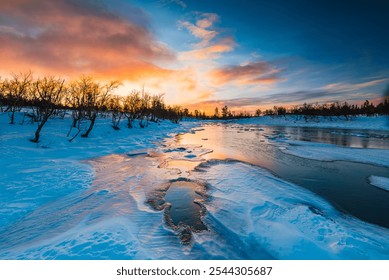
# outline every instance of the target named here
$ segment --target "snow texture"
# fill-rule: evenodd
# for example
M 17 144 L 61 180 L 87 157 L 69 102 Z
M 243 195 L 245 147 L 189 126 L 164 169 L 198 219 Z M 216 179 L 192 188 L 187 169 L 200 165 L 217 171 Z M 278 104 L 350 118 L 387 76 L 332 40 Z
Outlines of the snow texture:
M 89 139 L 77 138 L 71 144 L 66 138 L 67 129 L 64 123 L 70 126 L 70 120 L 50 120 L 42 132 L 42 141 L 37 144 L 28 141 L 35 129 L 34 125 L 8 125 L 7 115 L 3 113 L 0 117 L 0 165 L 2 169 L 0 176 L 1 188 L 0 209 L 0 259 L 274 259 L 389 259 L 389 230 L 369 224 L 340 213 L 328 203 L 313 193 L 277 178 L 263 169 L 236 161 L 205 161 L 201 156 L 210 152 L 200 146 L 177 146 L 162 139 L 170 135 L 195 127 L 196 122 L 184 123 L 178 126 L 167 122 L 159 124 L 152 123 L 148 128 L 123 129 L 116 131 L 110 127 L 109 120 L 99 119 Z M 205 183 L 207 187 L 206 214 L 203 220 L 209 230 L 195 233 L 193 243 L 185 246 L 181 244 L 176 232 L 166 225 L 163 212 L 152 209 L 145 201 L 159 186 L 179 177 L 184 177 L 192 181 Z M 382 156 L 380 163 L 388 164 Z M 316 146 L 307 147 L 315 152 Z M 184 160 L 190 164 L 179 165 Z
M 369 177 L 369 183 L 374 186 L 381 189 L 388 191 L 389 191 L 389 178 L 386 177 L 374 176 L 373 175 Z
M 358 162 L 389 167 L 389 149 L 369 149 L 357 148 L 343 147 L 330 144 L 301 141 L 294 141 L 288 140 L 283 142 L 287 144 L 280 147 L 283 152 L 300 157 L 305 158 L 323 161 L 337 161 L 335 160 Z

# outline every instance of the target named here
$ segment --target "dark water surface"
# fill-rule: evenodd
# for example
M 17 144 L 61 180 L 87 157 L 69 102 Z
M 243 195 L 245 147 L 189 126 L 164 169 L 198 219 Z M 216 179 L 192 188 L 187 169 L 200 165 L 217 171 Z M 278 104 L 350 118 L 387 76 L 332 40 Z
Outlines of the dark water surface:
M 171 184 L 164 198 L 166 202 L 171 203 L 170 216 L 174 225 L 178 227 L 181 223 L 189 226 L 195 230 L 202 230 L 207 229 L 201 220 L 201 208 L 199 204 L 195 203 L 196 200 L 201 199 L 201 195 L 197 194 L 195 190 L 197 186 L 194 183 L 185 181 L 176 181 Z
M 368 183 L 368 177 L 372 175 L 389 177 L 389 168 L 367 164 L 343 161 L 326 162 L 317 160 L 307 159 L 287 154 L 281 151 L 279 147 L 271 144 L 271 140 L 286 139 L 329 143 L 349 147 L 389 149 L 389 140 L 385 132 L 314 128 L 272 127 L 241 126 L 230 124 L 204 126 L 202 130 L 177 136 L 178 144 L 186 145 L 190 144 L 201 145 L 205 148 L 212 149 L 212 153 L 205 155 L 205 159 L 233 159 L 257 165 L 267 169 L 280 178 L 308 189 L 325 198 L 341 211 L 348 213 L 362 220 L 389 228 L 389 192 L 375 187 Z

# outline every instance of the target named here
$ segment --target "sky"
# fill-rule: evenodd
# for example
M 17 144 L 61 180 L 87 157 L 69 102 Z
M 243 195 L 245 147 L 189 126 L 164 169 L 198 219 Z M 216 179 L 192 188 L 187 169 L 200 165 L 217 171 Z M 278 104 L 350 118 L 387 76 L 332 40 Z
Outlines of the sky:
M 252 111 L 258 108 L 264 109 L 282 105 L 287 106 L 308 103 L 340 102 L 359 103 L 365 100 L 378 101 L 389 84 L 389 19 L 389 1 L 309 0 L 272 1 L 254 0 L 111 0 L 89 1 L 67 0 L 46 1 L 42 0 L 0 0 L 0 75 L 4 77 L 11 74 L 31 70 L 36 75 L 57 75 L 71 80 L 86 74 L 101 80 L 119 80 L 123 83 L 117 93 L 124 95 L 134 90 L 142 89 L 155 94 L 164 93 L 166 102 L 204 111 L 211 113 L 217 107 L 226 105 L 235 111 Z

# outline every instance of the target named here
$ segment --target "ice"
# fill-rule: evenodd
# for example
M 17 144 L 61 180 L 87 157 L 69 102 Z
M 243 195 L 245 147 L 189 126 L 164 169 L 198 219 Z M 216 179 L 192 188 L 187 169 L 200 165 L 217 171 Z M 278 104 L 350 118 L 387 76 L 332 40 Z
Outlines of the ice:
M 389 230 L 368 224 L 340 213 L 321 198 L 299 187 L 281 180 L 267 172 L 256 167 L 237 162 L 225 162 L 221 161 L 212 163 L 206 172 L 199 173 L 199 177 L 207 181 L 212 186 L 208 192 L 212 198 L 206 203 L 207 213 L 205 221 L 212 228 L 218 231 L 223 228 L 223 237 L 233 236 L 234 241 L 239 245 L 240 255 L 249 254 L 249 258 L 260 258 L 266 255 L 279 259 L 387 259 L 389 255 L 388 249 L 389 243 L 388 235 Z
M 356 148 L 342 147 L 330 144 L 320 143 L 301 141 L 296 141 L 288 140 L 283 142 L 287 146 L 283 145 L 280 146 L 281 150 L 285 153 L 305 158 L 323 161 L 333 161 L 337 160 L 358 162 L 371 164 L 389 167 L 389 149 L 370 149 Z
M 389 178 L 386 177 L 374 176 L 373 175 L 369 177 L 369 183 L 374 186 L 381 189 L 388 191 L 389 191 Z

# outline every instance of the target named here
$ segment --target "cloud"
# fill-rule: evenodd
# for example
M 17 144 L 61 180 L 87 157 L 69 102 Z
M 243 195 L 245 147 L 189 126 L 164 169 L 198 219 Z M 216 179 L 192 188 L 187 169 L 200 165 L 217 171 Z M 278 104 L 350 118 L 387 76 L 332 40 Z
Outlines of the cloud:
M 240 85 L 270 84 L 272 84 L 281 79 L 279 76 L 281 70 L 276 68 L 276 67 L 268 62 L 264 61 L 258 61 L 254 62 L 251 62 L 244 65 L 232 65 L 226 66 L 213 70 L 210 74 L 215 84 L 220 85 L 224 85 L 230 83 L 236 83 Z
M 211 13 L 197 13 L 197 19 L 194 24 L 188 21 L 179 21 L 178 23 L 179 27 L 187 29 L 192 35 L 201 40 L 193 47 L 200 48 L 205 47 L 210 45 L 211 41 L 220 33 L 210 29 L 214 24 L 214 23 L 218 21 L 219 17 L 217 14 Z
M 329 84 L 323 87 L 322 88 L 322 89 L 327 90 L 334 92 L 347 92 L 352 91 L 359 90 L 363 88 L 367 88 L 373 86 L 375 86 L 388 81 L 389 79 L 389 78 L 385 78 L 387 79 L 379 79 L 373 80 L 368 82 L 351 84 L 352 83 L 335 83 Z
M 210 46 L 197 49 L 195 49 L 188 51 L 181 52 L 178 56 L 180 60 L 202 60 L 215 59 L 219 58 L 222 53 L 226 53 L 232 51 L 236 45 L 235 41 L 231 38 L 226 38 L 222 40 L 221 40 L 216 44 L 214 44 Z
M 377 93 L 356 92 L 348 95 L 345 97 L 343 93 L 319 90 L 304 90 L 300 91 L 288 92 L 270 94 L 254 97 L 248 97 L 228 99 L 209 100 L 184 105 L 191 110 L 200 109 L 208 114 L 212 114 L 216 106 L 220 108 L 226 105 L 233 111 L 245 111 L 254 112 L 257 108 L 266 109 L 273 108 L 273 106 L 282 106 L 301 105 L 304 103 L 331 103 L 339 101 L 340 102 L 348 101 L 354 104 L 356 103 L 360 104 L 367 99 L 373 101 L 383 101 L 379 98 L 377 98 Z
M 163 62 L 175 60 L 175 55 L 167 46 L 157 41 L 148 29 L 148 19 L 142 10 L 130 7 L 128 13 L 137 13 L 136 22 L 121 17 L 109 10 L 99 2 L 66 0 L 49 1 L 41 0 L 34 1 L 20 0 L 3 0 L 0 7 L 0 42 L 0 52 L 1 70 L 20 72 L 28 69 L 46 74 L 68 75 L 91 74 L 97 77 L 132 80 L 152 76 L 165 76 L 170 74 L 170 70 L 162 68 L 158 65 Z

